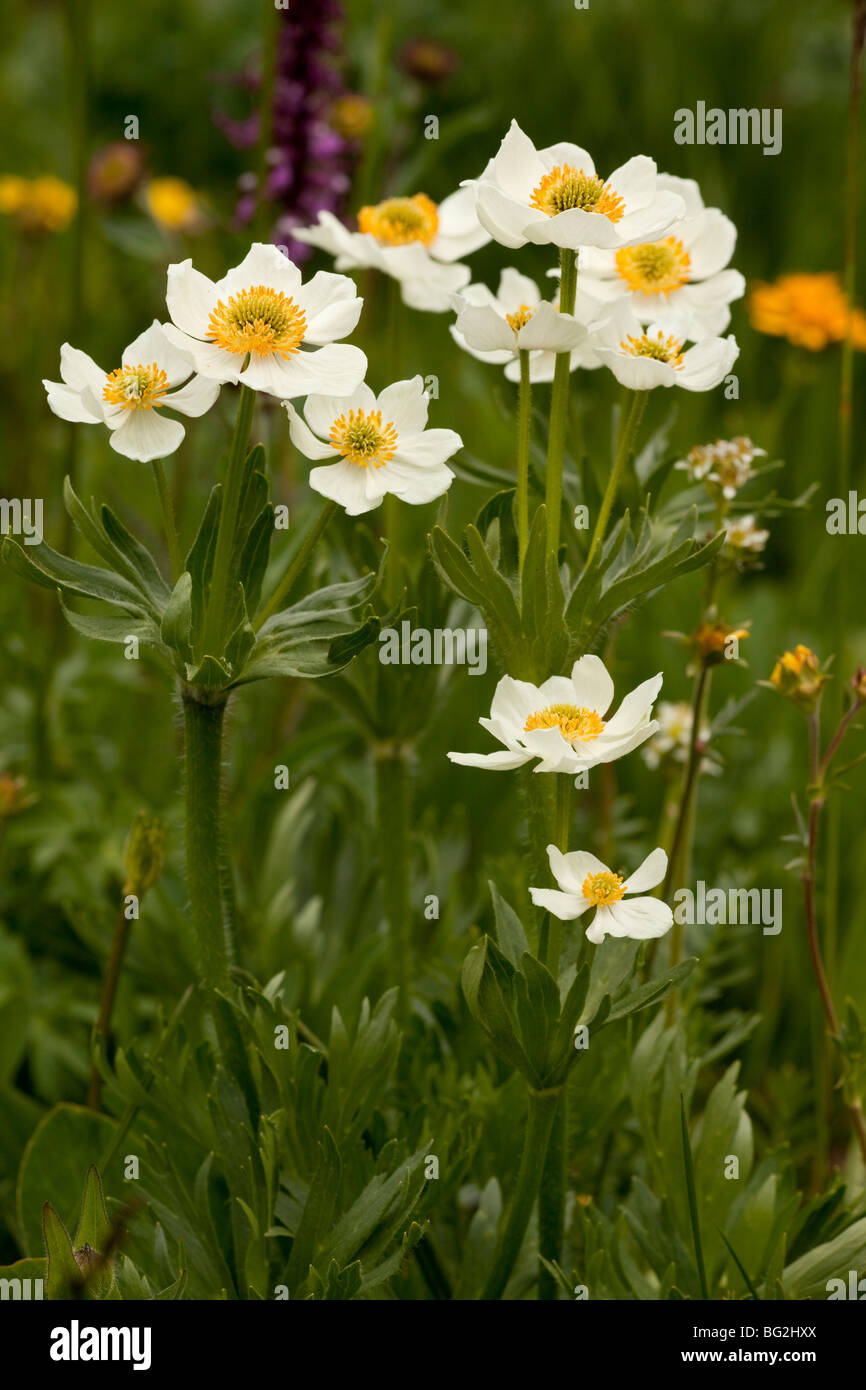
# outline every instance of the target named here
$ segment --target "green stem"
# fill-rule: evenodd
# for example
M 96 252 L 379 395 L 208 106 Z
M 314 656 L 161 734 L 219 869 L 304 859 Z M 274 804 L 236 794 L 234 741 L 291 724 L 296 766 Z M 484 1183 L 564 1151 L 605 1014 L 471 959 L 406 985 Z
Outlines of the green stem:
M 623 414 L 615 460 L 606 488 L 594 531 L 586 564 L 590 566 L 604 539 L 612 508 L 616 498 L 625 466 L 632 453 L 645 408 L 648 395 L 648 391 L 636 391 L 631 394 L 631 402 Z
M 319 516 L 304 539 L 296 555 L 253 624 L 254 631 L 258 631 L 271 615 L 278 610 L 289 595 L 294 585 L 306 566 L 318 541 L 326 529 L 338 506 L 336 502 L 328 500 L 323 507 Z
M 175 581 L 183 571 L 183 563 L 180 550 L 173 505 L 162 460 L 152 460 L 152 469 L 159 496 L 169 554 L 172 577 Z
M 539 1252 L 549 1261 L 560 1261 L 564 1236 L 567 1181 L 567 1093 L 564 1088 L 557 1106 L 539 1193 Z M 564 853 L 568 851 L 571 802 L 572 776 L 568 774 L 554 774 L 556 787 L 555 811 L 552 842 Z M 563 938 L 563 922 L 553 914 L 549 914 L 546 964 L 554 978 L 558 980 Z M 539 1275 L 538 1298 L 543 1301 L 557 1300 L 558 1286 L 554 1277 L 542 1266 Z
M 570 384 L 571 352 L 556 354 L 550 411 L 546 473 L 547 546 L 549 555 L 557 556 L 559 547 L 561 515 L 562 479 Z M 570 314 L 574 311 L 577 283 L 577 255 L 571 250 L 562 249 L 560 253 L 560 286 L 559 307 L 561 312 Z
M 530 1090 L 524 1144 L 516 1187 L 512 1200 L 506 1225 L 494 1259 L 493 1266 L 481 1297 L 482 1301 L 495 1301 L 501 1299 L 510 1278 L 524 1239 L 538 1192 L 560 1093 L 559 1090 L 537 1092 Z
M 410 880 L 410 856 L 408 831 L 410 812 L 410 793 L 407 748 L 399 743 L 378 746 L 375 755 L 375 768 L 378 838 L 383 898 L 391 951 L 393 977 L 399 990 L 398 1015 L 403 1021 L 408 1017 L 412 974 L 409 902 Z
M 225 703 L 209 705 L 200 703 L 184 691 L 186 850 L 187 875 L 191 917 L 197 940 L 202 982 L 210 990 L 227 984 L 231 954 L 225 928 L 221 866 L 222 822 L 222 743 Z
M 692 705 L 692 731 L 687 764 L 667 869 L 661 894 L 662 900 L 669 903 L 673 891 L 687 876 L 694 807 L 703 750 L 700 738 L 700 730 L 704 721 L 710 678 L 710 668 L 703 662 L 695 682 Z M 673 967 L 679 963 L 683 941 L 683 924 L 675 920 L 671 931 L 669 965 Z M 666 1002 L 666 1016 L 669 1023 L 673 1020 L 676 1011 L 677 991 L 672 991 Z
M 204 650 L 202 654 L 221 655 L 229 575 L 245 474 L 245 461 L 252 424 L 255 402 L 255 392 L 242 384 L 226 478 L 224 482 L 205 627 Z
M 529 350 L 519 350 L 520 376 L 518 411 L 517 480 L 517 513 L 519 560 L 521 570 L 528 543 L 529 525 L 529 471 L 531 404 L 531 388 Z
M 106 1043 L 109 1036 L 113 1010 L 131 928 L 131 921 L 126 916 L 123 903 L 116 925 L 111 952 L 104 979 L 96 1032 Z M 88 1106 L 92 1109 L 99 1110 L 101 1103 L 101 1077 L 94 1061 L 91 1066 L 88 1100 Z M 127 895 L 126 886 L 123 897 Z

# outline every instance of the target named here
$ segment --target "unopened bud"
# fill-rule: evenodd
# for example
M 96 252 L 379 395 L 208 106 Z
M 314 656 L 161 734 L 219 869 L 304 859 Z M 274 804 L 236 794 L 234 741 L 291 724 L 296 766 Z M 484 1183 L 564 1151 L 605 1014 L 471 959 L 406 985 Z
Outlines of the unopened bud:
M 143 812 L 139 812 L 128 837 L 124 854 L 125 881 L 124 894 L 134 894 L 140 899 L 159 878 L 163 870 L 166 827 L 162 821 Z

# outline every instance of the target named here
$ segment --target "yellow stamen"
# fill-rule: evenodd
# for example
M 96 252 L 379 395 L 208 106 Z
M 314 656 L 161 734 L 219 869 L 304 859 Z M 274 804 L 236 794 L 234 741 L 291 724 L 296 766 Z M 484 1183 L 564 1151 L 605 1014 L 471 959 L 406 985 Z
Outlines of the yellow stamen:
M 665 338 L 660 329 L 656 337 L 652 339 L 646 331 L 638 337 L 628 335 L 626 340 L 620 341 L 620 348 L 624 353 L 637 357 L 644 357 L 666 363 L 676 368 L 682 367 L 682 343 L 672 335 Z
M 230 297 L 226 305 L 221 299 L 209 317 L 207 338 L 225 351 L 237 354 L 251 353 L 258 356 L 279 355 L 286 358 L 299 351 L 307 327 L 305 314 L 293 299 L 267 286 L 259 285 L 241 291 Z
M 576 209 L 599 214 L 616 223 L 623 217 L 625 208 L 623 199 L 596 174 L 589 174 L 570 165 L 558 165 L 544 177 L 533 191 L 529 204 L 551 217 L 567 210 Z
M 383 423 L 380 410 L 365 412 L 361 410 L 351 410 L 334 421 L 329 436 L 330 444 L 349 461 L 360 467 L 382 467 L 394 457 L 398 443 L 398 433 L 392 422 Z
M 536 729 L 559 728 L 562 737 L 569 742 L 578 739 L 588 742 L 593 740 L 601 734 L 605 726 L 597 712 L 588 708 L 565 704 L 554 704 L 530 715 L 525 722 L 524 731 L 529 732 Z
M 436 204 L 422 192 L 413 196 L 388 199 L 376 205 L 362 207 L 358 214 L 359 232 L 372 234 L 381 245 L 398 246 L 417 242 L 429 246 L 438 232 L 438 216 Z
M 514 313 L 506 315 L 506 320 L 516 334 L 529 321 L 536 310 L 522 303 Z
M 617 251 L 615 259 L 617 272 L 632 290 L 648 294 L 670 294 L 689 282 L 690 274 L 690 258 L 679 240 L 672 236 L 661 241 L 624 248 Z
M 624 897 L 626 890 L 622 877 L 608 870 L 600 873 L 586 875 L 581 890 L 584 897 L 592 904 L 598 906 L 606 906 L 619 901 Z
M 103 400 L 127 410 L 150 409 L 163 403 L 162 398 L 170 388 L 167 373 L 154 363 L 149 366 L 142 365 L 132 366 L 125 364 L 108 375 L 103 391 Z

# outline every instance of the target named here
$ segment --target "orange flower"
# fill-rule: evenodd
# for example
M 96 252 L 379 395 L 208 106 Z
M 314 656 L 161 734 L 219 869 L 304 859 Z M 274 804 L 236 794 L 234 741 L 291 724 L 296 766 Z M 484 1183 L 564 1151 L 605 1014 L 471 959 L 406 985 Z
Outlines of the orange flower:
M 848 332 L 848 300 L 836 273 L 795 273 L 784 275 L 771 284 L 759 282 L 753 286 L 748 304 L 752 325 L 758 331 L 767 335 L 783 337 L 793 344 L 814 352 L 822 350 L 829 344 L 844 341 Z M 851 313 L 850 329 L 852 342 L 857 349 L 866 352 L 866 315 L 857 307 Z
M 721 620 L 713 622 L 701 622 L 691 635 L 689 641 L 695 656 L 702 664 L 713 665 L 728 658 L 731 652 L 736 656 L 738 642 L 749 637 L 748 627 L 733 627 Z

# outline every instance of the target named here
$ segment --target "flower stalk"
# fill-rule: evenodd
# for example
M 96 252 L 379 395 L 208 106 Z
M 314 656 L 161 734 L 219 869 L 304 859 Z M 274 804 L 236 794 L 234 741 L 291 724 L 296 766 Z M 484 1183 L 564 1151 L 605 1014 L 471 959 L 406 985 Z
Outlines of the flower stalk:
M 255 403 L 255 391 L 241 384 L 239 401 L 227 472 L 223 489 L 204 639 L 205 654 L 220 656 L 226 606 L 229 574 L 243 487 L 244 463 L 251 432 Z
M 530 449 L 531 397 L 529 350 L 519 350 L 520 377 L 518 405 L 517 477 L 517 519 L 519 562 L 521 571 L 528 544 L 529 528 L 529 471 Z
M 408 759 L 409 750 L 405 744 L 380 744 L 375 750 L 375 779 L 377 823 L 383 900 L 390 944 L 393 977 L 398 989 L 398 1017 L 405 1022 L 409 1012 L 412 952 L 409 907 L 410 877 L 410 848 L 408 831 L 411 801 Z
M 586 567 L 591 565 L 604 539 L 612 508 L 616 499 L 625 466 L 633 451 L 646 406 L 648 391 L 634 391 L 623 413 L 614 465 L 607 484 L 591 542 Z
M 499 1300 L 503 1296 L 521 1248 L 536 1199 L 560 1096 L 561 1087 L 540 1092 L 529 1089 L 527 1124 L 519 1173 L 507 1221 L 487 1283 L 481 1295 L 483 1301 Z
M 555 556 L 558 552 L 560 537 L 562 490 L 562 480 L 570 385 L 571 354 L 567 351 L 556 356 L 551 398 L 546 476 L 547 538 L 548 553 Z M 573 314 L 577 285 L 577 260 L 574 251 L 562 249 L 560 253 L 560 289 L 559 308 L 562 313 Z
M 233 963 L 234 950 L 226 928 L 223 900 L 221 846 L 223 842 L 222 821 L 222 755 L 225 700 L 214 704 L 203 704 L 184 691 L 186 862 L 191 917 L 197 941 L 202 983 L 209 992 L 228 984 L 228 966 Z

